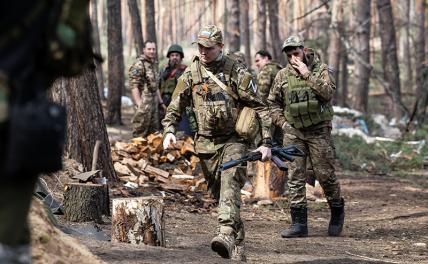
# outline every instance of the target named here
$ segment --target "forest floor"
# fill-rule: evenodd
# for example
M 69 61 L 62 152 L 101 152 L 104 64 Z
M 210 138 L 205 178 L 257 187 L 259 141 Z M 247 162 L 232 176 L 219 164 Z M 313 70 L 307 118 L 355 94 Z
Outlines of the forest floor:
M 243 204 L 241 214 L 246 230 L 246 250 L 248 263 L 319 263 L 323 264 L 364 263 L 428 263 L 428 172 L 393 175 L 371 175 L 360 173 L 337 171 L 346 203 L 346 218 L 343 234 L 339 237 L 328 237 L 327 232 L 329 212 L 327 203 L 309 202 L 309 238 L 282 239 L 278 233 L 289 225 L 290 220 L 286 203 L 282 199 L 270 205 L 264 206 L 253 204 Z M 107 263 L 231 263 L 231 261 L 223 259 L 210 249 L 210 241 L 216 233 L 216 208 L 200 211 L 192 205 L 181 202 L 167 201 L 165 210 L 166 248 L 141 245 L 123 244 L 100 240 L 87 236 L 74 236 L 100 259 Z M 109 128 L 109 135 L 113 140 L 130 139 L 129 122 L 125 119 L 125 125 Z M 104 224 L 98 226 L 105 234 L 110 235 L 111 219 L 106 217 Z

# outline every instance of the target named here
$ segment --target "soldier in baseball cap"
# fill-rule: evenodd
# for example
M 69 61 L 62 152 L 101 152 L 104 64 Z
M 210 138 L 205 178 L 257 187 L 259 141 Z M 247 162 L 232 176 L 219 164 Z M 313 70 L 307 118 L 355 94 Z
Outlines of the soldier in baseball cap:
M 209 25 L 202 27 L 198 33 L 197 40 L 192 43 L 196 43 L 204 46 L 205 47 L 212 47 L 218 44 L 222 44 L 223 43 L 223 39 L 222 32 L 217 26 L 213 25 Z
M 297 47 L 303 48 L 304 46 L 304 44 L 303 39 L 296 35 L 295 35 L 288 37 L 284 42 L 282 46 L 282 50 L 283 52 L 287 52 L 287 50 L 292 49 L 299 48 Z

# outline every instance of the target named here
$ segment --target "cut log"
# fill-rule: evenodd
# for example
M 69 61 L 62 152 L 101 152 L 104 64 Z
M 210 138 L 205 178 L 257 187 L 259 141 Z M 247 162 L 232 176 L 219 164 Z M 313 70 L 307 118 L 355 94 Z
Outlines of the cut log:
M 65 186 L 64 197 L 64 211 L 65 219 L 69 221 L 75 222 L 94 221 L 98 223 L 102 222 L 101 217 L 103 213 L 108 215 L 110 210 L 109 205 L 109 195 L 107 186 L 99 184 L 90 184 L 70 183 Z
M 156 197 L 138 197 L 134 198 L 120 198 L 112 200 L 112 241 L 129 243 L 134 244 L 138 244 L 142 243 L 154 246 L 165 246 L 164 213 L 164 208 L 163 199 Z
M 152 166 L 150 164 L 149 166 L 147 161 L 142 159 L 140 165 L 141 163 L 141 167 L 145 172 L 157 175 L 162 177 L 167 178 L 169 177 L 169 172 L 163 170 Z
M 284 192 L 285 173 L 281 171 L 270 161 L 263 162 L 257 161 L 256 166 L 257 169 L 253 184 L 254 186 L 253 194 L 253 198 L 258 200 L 271 199 L 281 196 Z

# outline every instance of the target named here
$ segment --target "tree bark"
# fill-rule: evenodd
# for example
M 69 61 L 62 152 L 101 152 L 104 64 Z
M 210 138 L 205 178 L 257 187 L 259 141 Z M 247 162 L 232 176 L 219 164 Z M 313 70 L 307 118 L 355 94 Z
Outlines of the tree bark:
M 227 35 L 227 42 L 229 51 L 232 52 L 239 51 L 240 49 L 240 10 L 239 0 L 229 0 L 228 3 L 228 17 L 227 22 L 228 24 L 226 33 Z
M 246 64 L 250 67 L 252 63 L 251 50 L 250 36 L 249 17 L 249 0 L 243 0 L 239 3 L 241 3 L 240 12 L 241 10 L 241 33 L 242 31 L 241 37 L 243 41 Z
M 370 39 L 371 19 L 371 11 L 370 4 L 371 0 L 361 0 L 361 2 L 356 5 L 355 24 L 353 27 L 355 36 L 354 43 L 355 50 L 361 58 L 363 60 L 368 63 L 370 60 L 370 47 L 369 43 Z M 354 108 L 362 112 L 367 113 L 368 103 L 369 82 L 370 74 L 370 69 L 357 60 L 355 62 L 355 76 L 353 84 L 353 99 L 352 103 Z
M 108 194 L 106 197 L 106 192 L 107 190 L 104 185 L 98 184 L 86 184 L 72 183 L 66 185 L 64 193 L 64 214 L 67 221 L 77 222 L 94 221 L 98 223 L 102 223 L 102 214 L 108 211 L 109 204 L 108 199 Z
M 427 5 L 425 0 L 416 0 L 416 16 L 417 26 L 415 47 L 416 67 L 416 95 L 420 96 L 418 102 L 418 121 L 420 126 L 424 122 L 425 110 L 427 104 L 426 100 L 428 87 L 424 76 L 424 67 L 425 53 L 425 46 L 426 42 L 425 35 L 425 14 Z
M 341 53 L 341 48 L 342 50 L 340 36 L 343 32 L 344 28 L 343 27 L 343 0 L 333 0 L 332 5 L 332 10 L 329 39 L 328 60 L 329 67 L 333 70 L 333 77 L 336 83 L 336 91 L 333 97 L 333 104 L 336 104 L 340 93 L 339 72 Z
M 155 42 L 157 46 L 157 42 L 156 32 L 155 13 L 155 5 L 154 0 L 146 0 L 146 7 L 145 11 L 146 21 L 146 33 L 147 31 L 146 39 Z
M 92 0 L 91 3 L 91 19 L 93 39 L 94 52 L 100 56 L 101 58 L 100 38 L 98 22 L 98 5 L 97 0 Z M 94 60 L 95 65 L 96 69 L 96 74 L 100 98 L 103 100 L 105 99 L 104 92 L 104 79 L 102 65 L 98 60 Z
M 279 5 L 278 0 L 268 0 L 267 3 L 269 18 L 269 30 L 271 38 L 272 48 L 272 53 L 273 59 L 274 59 L 282 64 L 285 64 L 285 58 L 282 54 L 281 49 L 281 45 L 282 43 L 279 37 L 280 35 L 279 30 L 278 15 Z
M 84 171 L 88 171 L 92 169 L 93 150 L 97 140 L 102 142 L 98 153 L 97 168 L 102 171 L 102 176 L 106 177 L 109 181 L 116 181 L 117 177 L 112 163 L 110 146 L 103 115 L 102 108 L 97 90 L 95 74 L 93 69 L 88 69 L 80 76 L 68 79 L 59 79 L 53 84 L 52 95 L 53 100 L 63 105 L 67 108 L 67 134 L 64 151 L 66 156 L 77 161 L 83 165 Z
M 405 68 L 405 77 L 403 90 L 404 89 L 408 91 L 412 91 L 413 85 L 413 75 L 411 59 L 410 32 L 410 0 L 404 0 L 406 1 L 401 1 L 402 9 L 404 14 L 405 20 L 405 24 L 403 32 L 404 33 L 402 39 L 403 39 L 402 43 L 403 57 Z
M 129 10 L 132 26 L 133 37 L 135 42 L 135 47 L 137 57 L 138 56 L 143 53 L 144 41 L 142 33 L 142 27 L 140 14 L 140 10 L 138 6 L 137 0 L 128 0 L 128 4 Z
M 260 50 L 266 50 L 267 46 L 266 37 L 266 2 L 264 1 L 257 1 L 257 32 L 255 40 L 255 46 L 256 52 Z
M 340 75 L 341 75 L 339 88 L 340 87 L 341 87 L 341 91 L 339 101 L 339 105 L 343 107 L 348 107 L 347 99 L 348 97 L 348 67 L 347 69 L 348 63 L 348 56 L 346 52 L 342 52 L 341 55 L 341 68 Z
M 165 238 L 164 207 L 163 202 L 160 198 L 152 197 L 137 197 L 135 198 L 120 198 L 112 200 L 112 241 L 129 243 L 134 244 L 138 244 L 142 243 L 154 246 L 165 246 Z
M 376 2 L 379 18 L 379 28 L 381 40 L 381 45 L 382 61 L 385 80 L 388 82 L 390 88 L 387 92 L 393 101 L 393 109 L 394 117 L 398 120 L 407 112 L 400 107 L 401 101 L 400 78 L 399 66 L 397 56 L 396 38 L 395 31 L 394 20 L 392 12 L 391 0 L 376 0 Z
M 121 14 L 121 5 L 120 0 L 107 0 L 108 8 L 108 70 L 109 74 L 108 79 L 108 89 L 107 112 L 106 123 L 110 125 L 122 123 L 121 118 L 121 100 L 122 92 L 124 89 L 124 69 L 123 48 L 122 37 Z

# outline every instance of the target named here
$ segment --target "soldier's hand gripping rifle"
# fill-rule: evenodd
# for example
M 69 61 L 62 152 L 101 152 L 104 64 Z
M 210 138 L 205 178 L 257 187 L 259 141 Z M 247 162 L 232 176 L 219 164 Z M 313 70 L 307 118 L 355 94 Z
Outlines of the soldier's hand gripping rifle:
M 295 156 L 301 156 L 301 157 L 305 156 L 305 153 L 294 145 L 290 145 L 282 148 L 278 147 L 274 147 L 271 149 L 272 157 L 271 159 L 281 171 L 287 171 L 288 167 L 286 166 L 285 161 L 293 162 Z M 232 160 L 229 161 L 220 165 L 219 170 L 221 171 L 226 170 L 233 167 L 244 164 L 249 161 L 254 161 L 261 160 L 262 154 L 259 152 L 249 152 L 241 157 L 240 159 Z

